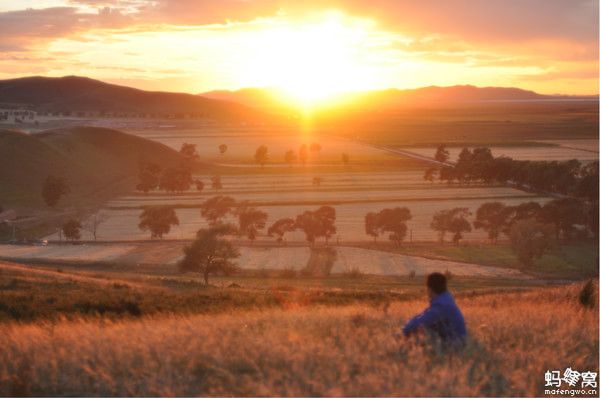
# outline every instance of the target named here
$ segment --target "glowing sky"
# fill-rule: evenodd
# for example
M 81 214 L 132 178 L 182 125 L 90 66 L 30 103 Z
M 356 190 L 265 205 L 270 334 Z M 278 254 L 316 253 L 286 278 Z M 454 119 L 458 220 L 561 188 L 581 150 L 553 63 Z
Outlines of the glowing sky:
M 81 75 L 146 89 L 197 93 L 217 89 L 236 89 L 244 87 L 279 87 L 301 97 L 323 97 L 337 92 L 389 88 L 410 88 L 433 85 L 471 84 L 481 86 L 515 86 L 544 93 L 598 94 L 598 0 L 354 0 L 308 0 L 302 1 L 278 0 L 0 0 L 0 79 L 32 75 L 58 76 Z

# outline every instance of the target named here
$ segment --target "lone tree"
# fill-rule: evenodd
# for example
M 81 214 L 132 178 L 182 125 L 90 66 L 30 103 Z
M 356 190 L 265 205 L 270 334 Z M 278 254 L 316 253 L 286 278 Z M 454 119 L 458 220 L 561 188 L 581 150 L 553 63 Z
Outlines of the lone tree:
M 70 219 L 62 225 L 62 232 L 65 237 L 66 241 L 72 241 L 72 242 L 80 240 L 81 236 L 80 231 L 82 227 L 81 223 L 75 219 Z
M 370 236 L 374 237 L 374 242 L 376 242 L 379 235 L 381 233 L 380 228 L 380 224 L 378 219 L 379 213 L 370 212 L 365 215 L 365 233 Z
M 473 224 L 476 229 L 482 229 L 488 233 L 488 237 L 492 243 L 496 243 L 501 232 L 505 231 L 510 221 L 510 217 L 513 210 L 500 202 L 489 202 L 481 205 L 476 212 L 476 218 Z
M 219 190 L 223 188 L 221 177 L 218 175 L 214 175 L 216 176 L 211 177 L 211 185 L 214 190 Z
M 294 231 L 295 227 L 295 223 L 293 219 L 289 218 L 283 218 L 274 222 L 268 229 L 267 234 L 270 236 L 277 235 L 277 242 L 281 243 L 284 239 L 284 235 L 288 232 Z
M 236 203 L 234 199 L 227 196 L 223 196 L 219 195 L 206 200 L 201 207 L 201 214 L 208 222 L 210 226 L 214 226 L 220 223 L 223 218 L 231 212 Z
M 219 148 L 219 152 L 222 156 L 223 155 L 227 152 L 228 148 L 229 147 L 225 144 L 221 144 L 220 146 L 219 144 L 218 150 Z
M 42 190 L 42 196 L 44 201 L 48 207 L 54 208 L 58 203 L 62 197 L 70 192 L 70 189 L 66 182 L 64 178 L 60 177 L 56 177 L 49 175 L 46 179 L 43 185 Z
M 316 187 L 320 187 L 323 181 L 322 177 L 316 176 L 312 178 L 312 185 Z
M 389 239 L 394 242 L 399 247 L 406 236 L 407 228 L 406 222 L 413 218 L 409 209 L 405 207 L 398 207 L 390 209 L 385 209 L 379 212 L 377 219 L 378 228 L 383 232 L 390 232 Z
M 254 156 L 255 161 L 262 167 L 268 162 L 268 157 L 269 159 L 268 152 L 268 148 L 264 145 L 260 145 L 257 149 Z
M 554 238 L 554 229 L 551 225 L 541 223 L 533 219 L 524 219 L 515 222 L 511 228 L 509 235 L 512 249 L 516 254 L 521 264 L 526 267 L 532 266 L 535 259 L 542 256 L 553 246 Z
M 152 163 L 142 163 L 139 165 L 138 178 L 139 182 L 136 187 L 137 190 L 146 193 L 150 191 L 158 188 L 160 183 L 161 167 L 156 164 Z
M 423 179 L 432 183 L 435 179 L 437 173 L 437 169 L 435 168 L 430 168 L 426 170 L 424 174 Z
M 449 232 L 453 233 L 453 242 L 458 245 L 463 236 L 462 233 L 471 231 L 471 226 L 469 222 L 466 218 L 472 213 L 466 208 L 452 208 L 454 209 L 440 210 L 434 214 L 430 227 L 439 233 L 440 241 L 443 245 L 445 234 Z
M 258 234 L 258 231 L 264 229 L 269 215 L 265 212 L 242 204 L 238 209 L 237 213 L 239 225 L 239 234 L 247 236 L 252 243 L 256 238 Z
M 284 159 L 286 163 L 290 165 L 290 168 L 297 159 L 297 157 L 294 151 L 293 150 L 289 150 L 285 152 Z
M 449 157 L 449 152 L 446 148 L 446 144 L 441 144 L 437 147 L 436 152 L 434 158 L 436 161 L 441 162 L 443 163 L 448 161 Z
M 140 215 L 140 222 L 138 226 L 140 230 L 145 231 L 149 230 L 151 234 L 151 239 L 157 238 L 162 239 L 164 235 L 170 233 L 171 226 L 175 225 L 179 225 L 179 220 L 174 209 L 169 206 L 152 206 L 144 209 Z
M 192 244 L 184 248 L 184 257 L 178 264 L 179 272 L 197 272 L 203 275 L 205 284 L 209 285 L 209 276 L 217 274 L 231 274 L 237 270 L 237 266 L 232 260 L 239 257 L 240 253 L 229 241 L 222 237 L 229 235 L 235 231 L 234 227 L 230 225 L 220 225 L 206 229 L 201 229 L 196 233 L 196 238 Z

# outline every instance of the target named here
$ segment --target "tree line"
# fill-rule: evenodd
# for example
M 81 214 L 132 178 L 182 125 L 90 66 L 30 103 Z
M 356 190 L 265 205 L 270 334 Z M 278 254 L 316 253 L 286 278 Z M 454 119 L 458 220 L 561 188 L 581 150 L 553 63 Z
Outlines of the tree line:
M 436 178 L 440 181 L 450 183 L 457 182 L 461 184 L 478 183 L 490 184 L 494 183 L 505 184 L 512 184 L 521 188 L 572 196 L 593 202 L 598 202 L 598 184 L 599 172 L 598 161 L 584 164 L 575 159 L 564 161 L 543 161 L 515 160 L 507 156 L 494 157 L 489 147 L 463 148 L 455 165 L 448 165 L 449 153 L 445 144 L 438 145 L 434 159 L 445 164 L 438 168 L 430 168 L 425 171 L 424 179 L 433 182 Z
M 237 226 L 232 226 L 228 229 L 240 236 L 246 237 L 252 242 L 256 239 L 260 232 L 266 229 L 268 217 L 267 213 L 249 205 L 247 201 L 239 202 L 228 196 L 219 195 L 208 199 L 201 205 L 200 210 L 201 215 L 211 228 L 224 224 L 224 219 L 229 216 L 237 217 Z M 267 235 L 276 237 L 278 242 L 283 242 L 287 233 L 298 230 L 304 232 L 306 240 L 313 245 L 318 239 L 323 238 L 327 244 L 329 239 L 337 232 L 335 224 L 336 216 L 335 208 L 328 206 L 322 206 L 313 211 L 307 210 L 293 218 L 282 218 L 275 221 L 267 230 Z M 152 238 L 160 238 L 169 233 L 172 226 L 179 225 L 179 220 L 173 207 L 169 206 L 151 206 L 145 208 L 140 215 L 139 229 L 143 231 L 149 231 Z

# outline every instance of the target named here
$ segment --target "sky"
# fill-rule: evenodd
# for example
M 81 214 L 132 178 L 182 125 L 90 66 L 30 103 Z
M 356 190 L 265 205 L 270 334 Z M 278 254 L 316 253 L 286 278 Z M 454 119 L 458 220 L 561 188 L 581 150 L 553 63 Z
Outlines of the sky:
M 234 90 L 246 87 L 276 87 L 299 97 L 318 98 L 346 91 L 466 84 L 481 86 L 513 86 L 548 94 L 598 94 L 598 0 L 213 0 L 0 0 L 0 79 L 35 75 L 52 76 L 79 75 L 150 90 L 175 91 L 198 93 L 219 89 Z

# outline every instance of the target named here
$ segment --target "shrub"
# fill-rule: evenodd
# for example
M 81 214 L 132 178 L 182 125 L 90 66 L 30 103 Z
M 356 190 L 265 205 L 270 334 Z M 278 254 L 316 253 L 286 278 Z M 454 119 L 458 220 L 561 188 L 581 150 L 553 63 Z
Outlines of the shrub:
M 581 305 L 585 308 L 590 308 L 590 309 L 594 308 L 596 300 L 595 299 L 595 287 L 593 279 L 589 279 L 584 285 L 579 293 L 579 301 Z
M 343 275 L 346 277 L 353 279 L 360 279 L 364 277 L 365 277 L 365 273 L 362 272 L 359 268 L 355 267 L 350 270 L 345 272 Z

